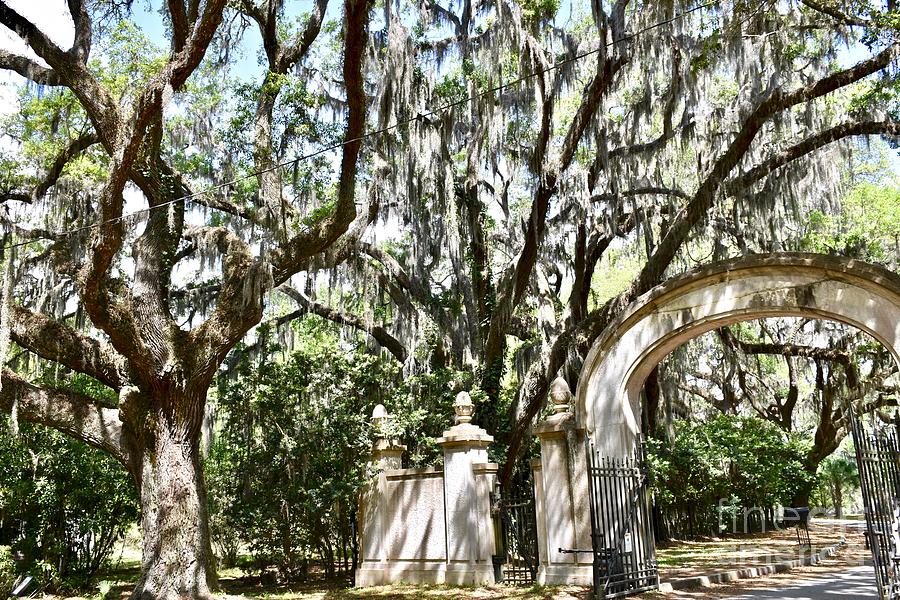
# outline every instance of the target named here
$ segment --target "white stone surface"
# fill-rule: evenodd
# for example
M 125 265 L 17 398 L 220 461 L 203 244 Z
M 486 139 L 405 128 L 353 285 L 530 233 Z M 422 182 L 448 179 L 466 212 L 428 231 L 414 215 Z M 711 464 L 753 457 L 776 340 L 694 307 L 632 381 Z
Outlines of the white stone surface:
M 444 447 L 444 469 L 399 469 L 402 446 L 385 439 L 378 440 L 373 451 L 373 462 L 383 470 L 361 496 L 360 504 L 361 526 L 361 563 L 356 575 L 356 586 L 382 585 L 401 581 L 413 583 L 446 583 L 476 585 L 493 583 L 494 530 L 491 515 L 490 494 L 496 482 L 497 464 L 488 463 L 487 447 L 493 439 L 482 429 L 470 423 L 474 407 L 468 394 L 459 393 L 455 406 L 458 424 L 448 430 L 437 442 Z M 383 408 L 372 414 L 382 431 L 386 430 L 387 416 Z
M 584 445 L 585 431 L 577 425 L 573 414 L 566 412 L 557 412 L 535 428 L 535 434 L 540 438 L 541 452 L 540 465 L 534 469 L 540 565 L 537 576 L 538 583 L 545 585 L 567 584 L 588 585 L 592 583 L 592 553 L 582 553 L 562 552 L 561 550 L 591 550 L 591 533 L 588 482 Z M 562 385 L 557 384 L 558 396 L 554 399 L 558 407 L 562 402 Z
M 489 492 L 492 488 L 496 470 L 491 473 L 482 466 L 488 464 L 487 447 L 493 439 L 481 428 L 471 424 L 471 398 L 463 391 L 458 396 L 454 405 L 458 424 L 448 430 L 436 442 L 444 448 L 444 487 L 447 521 L 447 560 L 461 570 L 469 569 L 476 578 L 489 574 L 489 578 L 477 582 L 482 583 L 494 582 L 492 559 L 493 551 L 493 523 L 490 512 Z
M 435 470 L 430 473 L 418 473 L 410 474 L 406 470 L 386 473 L 388 510 L 387 529 L 388 548 L 387 557 L 388 561 L 446 561 L 446 547 L 444 507 L 443 497 L 444 487 L 443 472 Z
M 881 267 L 843 258 L 804 254 L 780 254 L 746 258 L 708 267 L 673 280 L 649 292 L 624 311 L 596 342 L 586 360 L 577 390 L 576 415 L 579 423 L 583 423 L 602 455 L 623 457 L 629 452 L 640 429 L 639 395 L 646 376 L 661 359 L 679 345 L 708 331 L 740 321 L 773 316 L 806 316 L 843 322 L 867 332 L 886 346 L 900 363 L 900 276 Z

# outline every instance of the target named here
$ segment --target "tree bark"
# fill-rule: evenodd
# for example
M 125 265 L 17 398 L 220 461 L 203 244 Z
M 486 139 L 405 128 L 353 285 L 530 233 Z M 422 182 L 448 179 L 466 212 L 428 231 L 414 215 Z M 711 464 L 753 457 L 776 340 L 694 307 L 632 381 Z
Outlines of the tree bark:
M 200 459 L 199 437 L 189 430 L 193 429 L 173 422 L 165 415 L 159 415 L 145 436 L 147 440 L 134 466 L 141 501 L 143 540 L 142 576 L 132 595 L 133 600 L 155 600 L 183 598 L 213 598 L 212 590 L 218 586 L 210 537 L 206 487 Z
M 809 506 L 810 502 L 809 501 L 814 485 L 813 483 L 805 483 L 796 490 L 791 501 L 791 506 L 796 507 Z

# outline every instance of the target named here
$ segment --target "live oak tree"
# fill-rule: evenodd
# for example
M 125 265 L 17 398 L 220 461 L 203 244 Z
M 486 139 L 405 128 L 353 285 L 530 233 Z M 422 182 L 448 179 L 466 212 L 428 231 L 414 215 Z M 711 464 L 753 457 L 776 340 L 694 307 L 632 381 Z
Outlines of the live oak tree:
M 323 266 L 358 285 L 316 300 L 313 289 L 285 291 L 298 303 L 298 314 L 309 311 L 365 332 L 412 370 L 426 363 L 475 369 L 480 395 L 476 418 L 491 430 L 508 429 L 506 462 L 501 477 L 508 481 L 530 426 L 544 404 L 550 380 L 562 372 L 574 387 L 585 351 L 620 309 L 670 275 L 700 263 L 737 254 L 785 249 L 784 232 L 810 204 L 826 212 L 842 191 L 840 161 L 853 137 L 898 134 L 894 77 L 897 59 L 896 14 L 880 3 L 810 2 L 664 3 L 598 2 L 561 16 L 554 2 L 443 2 L 422 0 L 412 27 L 402 4 L 384 3 L 385 69 L 378 104 L 380 126 L 403 123 L 380 138 L 379 163 L 390 166 L 372 179 L 371 190 L 384 189 L 395 232 L 384 232 L 382 241 L 365 238 L 347 251 L 346 267 Z M 591 295 L 601 265 L 623 246 L 639 262 L 631 281 L 609 299 Z M 864 58 L 843 68 L 837 64 L 842 45 L 852 44 Z
M 14 343 L 46 361 L 90 376 L 118 392 L 117 407 L 33 383 L 5 369 L 0 404 L 20 418 L 47 424 L 114 455 L 133 474 L 141 499 L 145 548 L 136 597 L 208 596 L 215 584 L 199 446 L 208 388 L 229 350 L 262 319 L 271 290 L 280 289 L 299 309 L 271 316 L 281 325 L 309 311 L 365 332 L 413 372 L 443 364 L 477 371 L 481 413 L 494 411 L 505 390 L 513 389 L 505 478 L 557 372 L 574 379 L 585 351 L 619 309 L 672 273 L 692 265 L 691 254 L 717 231 L 712 256 L 777 248 L 777 217 L 812 193 L 830 199 L 839 183 L 824 150 L 853 136 L 895 135 L 896 15 L 885 6 L 863 2 L 592 2 L 565 18 L 556 2 L 384 2 L 376 12 L 364 0 L 318 1 L 298 20 L 278 1 L 170 0 L 162 7 L 169 40 L 162 53 L 135 43 L 140 31 L 120 18 L 131 2 L 68 0 L 75 38 L 64 49 L 9 4 L 0 3 L 0 22 L 25 42 L 35 56 L 0 51 L 0 66 L 28 80 L 9 133 L 20 146 L 3 159 L 6 243 L 8 263 L 4 322 Z M 601 304 L 591 300 L 593 274 L 611 246 L 637 247 L 641 265 L 627 289 Z M 236 71 L 240 50 L 250 28 L 261 42 L 261 69 L 248 79 Z M 835 64 L 847 42 L 862 56 L 848 67 Z M 137 219 L 125 216 L 126 196 L 145 209 Z
M 0 66 L 22 75 L 57 100 L 57 110 L 38 114 L 21 113 L 21 157 L 27 158 L 37 130 L 45 135 L 44 148 L 55 152 L 30 169 L 27 160 L 14 161 L 4 201 L 33 203 L 48 214 L 47 227 L 35 227 L 35 210 L 7 214 L 7 258 L 16 243 L 26 242 L 8 269 L 9 290 L 18 279 L 14 303 L 7 292 L 8 334 L 17 345 L 62 367 L 89 375 L 118 392 L 118 406 L 103 405 L 83 396 L 33 384 L 7 369 L 2 373 L 2 405 L 18 418 L 50 425 L 116 457 L 132 474 L 140 494 L 143 537 L 142 574 L 133 594 L 137 598 L 208 597 L 216 584 L 199 447 L 208 389 L 225 355 L 262 316 L 265 291 L 291 277 L 342 237 L 356 217 L 356 180 L 366 109 L 363 67 L 368 40 L 369 5 L 363 0 L 346 0 L 342 9 L 340 68 L 332 74 L 343 96 L 343 140 L 335 188 L 315 219 L 298 226 L 278 228 L 277 245 L 259 245 L 220 218 L 189 225 L 190 210 L 201 205 L 270 230 L 285 211 L 266 174 L 260 175 L 254 202 L 234 202 L 227 194 L 192 194 L 200 181 L 177 152 L 198 143 L 178 144 L 177 112 L 192 114 L 190 81 L 197 76 L 212 43 L 225 53 L 230 23 L 223 22 L 226 0 L 173 0 L 165 6 L 171 48 L 154 62 L 144 62 L 148 48 L 92 62 L 91 50 L 97 38 L 109 40 L 119 4 L 68 2 L 75 32 L 71 48 L 60 47 L 19 11 L 0 3 L 0 22 L 23 40 L 36 57 L 0 52 Z M 324 3 L 320 3 L 297 31 L 279 29 L 280 2 L 242 8 L 260 25 L 272 70 L 262 85 L 255 131 L 262 144 L 273 121 L 265 100 L 278 94 L 271 80 L 301 62 L 322 28 Z M 175 305 L 185 284 L 172 281 L 179 263 L 199 254 L 216 257 L 217 296 L 201 322 L 192 327 L 179 323 Z M 127 188 L 136 187 L 147 213 L 135 232 L 134 221 L 123 217 Z M 74 170 L 85 156 L 92 159 L 93 181 Z M 72 302 L 77 303 L 77 317 L 66 320 Z M 81 235 L 64 235 L 96 221 Z M 104 27 L 94 31 L 93 18 L 102 16 Z M 53 227 L 57 218 L 66 231 Z

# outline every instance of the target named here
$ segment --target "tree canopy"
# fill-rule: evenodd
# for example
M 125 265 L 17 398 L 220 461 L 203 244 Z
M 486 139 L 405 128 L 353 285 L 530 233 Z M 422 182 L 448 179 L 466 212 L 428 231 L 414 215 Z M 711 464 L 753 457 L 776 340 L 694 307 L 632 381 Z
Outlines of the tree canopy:
M 413 375 L 447 369 L 473 374 L 458 383 L 476 391 L 479 423 L 504 433 L 506 480 L 553 378 L 561 372 L 574 383 L 586 349 L 621 308 L 676 272 L 727 256 L 795 247 L 789 232 L 814 210 L 830 216 L 847 188 L 840 162 L 855 149 L 855 139 L 897 136 L 898 15 L 891 2 L 833 0 L 579 3 L 484 1 L 316 1 L 302 14 L 279 0 L 167 0 L 135 20 L 130 0 L 67 0 L 73 35 L 63 43 L 46 35 L 38 16 L 2 1 L 0 21 L 28 50 L 0 50 L 0 67 L 21 77 L 17 112 L 5 117 L 2 181 L 5 273 L 0 352 L 7 359 L 11 343 L 25 351 L 2 375 L 1 405 L 17 418 L 46 424 L 109 453 L 126 467 L 136 483 L 142 508 L 144 562 L 135 597 L 208 596 L 215 582 L 199 444 L 209 388 L 227 355 L 262 321 L 277 329 L 310 312 L 363 333 Z M 593 291 L 599 264 L 614 255 L 630 257 L 635 270 L 623 289 L 602 300 Z M 112 393 L 90 396 L 64 385 L 74 372 L 91 377 Z M 167 39 L 155 39 L 145 31 L 151 18 Z M 252 335 L 240 351 L 266 346 Z

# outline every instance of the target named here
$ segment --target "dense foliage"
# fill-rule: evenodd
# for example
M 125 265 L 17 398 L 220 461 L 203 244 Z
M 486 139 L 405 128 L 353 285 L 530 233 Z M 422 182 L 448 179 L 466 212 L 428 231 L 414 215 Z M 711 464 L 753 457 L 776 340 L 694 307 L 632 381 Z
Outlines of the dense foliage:
M 18 576 L 16 572 L 16 566 L 11 552 L 8 546 L 0 545 L 0 589 L 5 590 L 12 589 Z
M 888 164 L 887 152 L 892 152 L 881 145 L 875 145 L 874 149 L 882 152 L 859 153 L 869 158 L 849 170 L 848 192 L 841 199 L 839 210 L 835 211 L 814 210 L 807 217 L 800 232 L 799 247 L 806 251 L 847 256 L 885 265 L 896 269 L 900 261 L 900 178 Z
M 813 497 L 817 506 L 830 511 L 838 518 L 844 516 L 845 509 L 849 506 L 854 499 L 854 494 L 860 490 L 860 479 L 857 465 L 853 457 L 840 454 L 835 454 L 822 462 L 819 468 L 817 483 Z
M 232 372 L 220 379 L 212 440 L 206 465 L 209 481 L 212 533 L 217 552 L 226 563 L 234 563 L 241 549 L 249 552 L 253 568 L 262 572 L 274 566 L 282 579 L 308 579 L 312 569 L 323 569 L 325 575 L 333 574 L 332 569 L 352 567 L 355 545 L 354 519 L 358 491 L 371 474 L 367 469 L 373 434 L 370 416 L 375 405 L 382 402 L 391 414 L 390 435 L 408 447 L 404 459 L 411 467 L 438 464 L 442 456 L 433 439 L 452 424 L 452 401 L 457 387 L 465 383 L 466 374 L 443 370 L 431 376 L 404 379 L 397 364 L 367 353 L 364 340 L 337 338 L 334 327 L 313 316 L 298 323 L 297 349 L 281 358 L 273 346 L 267 359 L 245 357 Z
M 138 506 L 133 484 L 124 469 L 110 457 L 47 427 L 21 424 L 18 436 L 0 435 L 0 552 L 6 544 L 10 551 L 20 557 L 15 566 L 16 571 L 37 574 L 43 583 L 62 590 L 83 589 L 113 557 L 113 551 L 127 529 L 135 523 L 138 515 Z M 9 562 L 9 556 L 0 556 L 0 582 Z M 5 430 L 9 427 L 9 418 L 1 418 L 0 427 Z
M 720 415 L 707 422 L 676 421 L 672 441 L 649 439 L 649 453 L 655 502 L 661 514 L 662 537 L 693 535 L 718 535 L 723 525 L 726 533 L 733 532 L 735 522 L 741 532 L 745 529 L 743 519 L 754 511 L 767 513 L 777 505 L 788 505 L 796 488 L 809 477 L 802 465 L 808 442 L 797 436 L 787 435 L 772 424 L 758 418 Z

